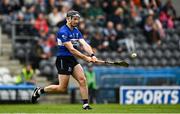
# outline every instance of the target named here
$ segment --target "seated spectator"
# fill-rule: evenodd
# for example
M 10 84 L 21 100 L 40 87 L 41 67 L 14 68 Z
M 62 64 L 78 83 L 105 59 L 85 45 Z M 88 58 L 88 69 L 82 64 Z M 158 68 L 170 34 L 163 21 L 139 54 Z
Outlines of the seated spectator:
M 124 26 L 120 23 L 116 24 L 115 28 L 116 26 L 117 37 L 118 41 L 120 39 L 124 39 L 126 37 L 124 31 L 123 32 Z
M 115 23 L 113 24 L 122 23 L 124 22 L 124 16 L 123 18 L 124 13 L 123 15 L 123 9 L 119 7 L 119 8 L 116 9 L 114 13 L 109 16 L 108 19 L 109 20 L 113 22 Z
M 48 38 L 46 42 L 47 42 L 47 46 L 50 47 L 51 55 L 51 56 L 56 55 L 56 38 L 55 34 L 51 33 L 52 34 L 49 34 Z
M 153 14 L 153 12 L 151 12 L 151 13 L 146 19 L 146 21 L 144 27 L 144 33 L 147 38 L 147 42 L 151 44 L 153 43 L 157 43 L 155 44 L 159 45 L 161 44 L 161 40 L 164 36 L 165 38 L 165 34 L 161 24 L 159 20 L 158 19 L 154 19 Z
M 161 11 L 160 14 L 159 18 L 163 26 L 163 27 L 171 29 L 174 28 L 174 24 L 173 17 L 170 15 L 169 15 L 163 11 Z
M 24 24 L 25 22 L 25 17 L 23 12 L 18 12 L 16 16 L 17 16 L 16 19 L 17 24 L 16 27 L 16 31 L 17 35 L 24 35 L 28 32 L 28 28 L 26 24 Z
M 27 22 L 31 22 L 29 23 L 33 24 L 35 20 L 35 6 L 33 5 L 30 5 L 26 6 L 26 12 L 24 14 L 26 23 Z
M 48 33 L 46 33 L 46 31 L 42 29 L 42 30 L 39 31 L 38 36 L 39 39 L 47 40 L 48 38 Z
M 124 28 L 123 24 L 119 23 L 117 25 L 116 23 L 116 27 L 115 25 L 117 34 L 116 38 L 116 42 L 118 42 L 118 41 L 126 38 L 126 35 L 124 31 L 123 32 Z M 120 46 L 118 46 L 117 51 L 120 52 L 124 49 Z
M 62 5 L 62 7 L 60 9 L 59 14 L 61 18 L 61 21 L 56 25 L 59 27 L 65 24 L 66 22 L 66 18 L 65 20 L 67 12 L 71 9 L 70 8 L 66 3 L 66 5 Z
M 62 18 L 58 11 L 58 8 L 56 7 L 54 7 L 52 12 L 50 13 L 48 17 L 49 23 L 52 27 L 55 27 L 59 22 L 64 20 L 63 16 Z
M 37 52 L 39 57 L 42 59 L 50 59 L 48 58 L 52 57 L 53 53 L 52 54 L 53 48 L 55 48 L 56 45 L 55 36 L 54 34 L 49 34 L 51 35 L 48 35 L 47 39 L 40 39 L 38 42 L 37 47 L 36 45 L 36 50 L 40 50 Z
M 102 35 L 98 32 L 96 32 L 93 38 L 91 38 L 90 44 L 91 42 L 90 46 L 91 45 L 94 51 L 99 51 L 103 50 L 102 41 Z
M 51 10 L 51 8 L 49 8 L 46 4 L 46 0 L 34 0 L 34 3 L 33 4 L 35 5 L 36 13 L 35 11 L 36 15 L 35 13 L 36 17 L 40 12 L 46 13 L 48 11 L 46 10 Z
M 132 20 L 131 24 L 132 22 L 132 26 L 135 26 L 141 23 L 142 19 L 142 18 L 139 13 L 141 12 L 141 9 L 139 5 L 137 9 L 135 2 L 135 1 L 138 2 L 136 3 L 140 5 L 141 4 L 137 3 L 141 1 L 135 0 L 136 1 L 130 0 L 129 2 L 130 14 L 130 20 Z
M 10 3 L 10 0 L 1 0 L 0 3 L 0 14 L 7 15 L 11 14 L 9 13 L 12 12 L 13 8 Z
M 112 21 L 108 21 L 107 24 L 106 28 L 104 28 L 103 32 L 105 37 L 103 38 L 106 40 L 107 40 L 109 36 L 113 35 L 117 35 L 116 30 L 114 28 L 114 23 Z
M 95 2 L 94 5 L 95 6 L 90 6 L 87 12 L 89 13 L 87 13 L 89 17 L 89 18 L 93 20 L 94 19 L 98 19 L 96 21 L 100 19 L 104 18 L 104 13 L 101 7 L 98 6 L 100 6 L 98 1 L 93 1 Z
M 119 46 L 117 42 L 117 36 L 113 35 L 112 34 L 109 38 L 109 44 L 108 46 L 109 48 L 108 47 L 109 51 L 118 51 Z
M 49 30 L 49 27 L 47 23 L 47 19 L 46 21 L 45 17 L 43 13 L 39 13 L 37 19 L 35 21 L 35 25 L 34 23 L 35 29 L 39 32 L 40 30 L 44 30 L 47 34 Z
M 174 28 L 174 24 L 173 17 L 172 16 L 168 16 L 167 24 L 167 28 L 172 29 Z
M 167 14 L 170 16 L 172 16 L 173 19 L 176 19 L 177 17 L 176 11 L 174 6 L 172 2 L 172 0 L 167 0 L 167 1 L 162 10 Z
M 47 41 L 46 41 L 48 46 L 51 48 L 54 48 L 52 47 L 56 46 L 56 38 L 55 34 L 52 33 L 48 35 L 48 37 Z
M 29 64 L 25 66 L 22 70 L 21 74 L 16 77 L 16 82 L 15 80 L 16 84 L 21 84 L 34 85 L 35 83 L 34 74 L 35 76 L 34 71 L 35 70 L 33 70 L 31 65 Z
M 128 1 L 124 0 L 121 0 L 120 3 L 120 5 L 123 10 L 123 15 L 124 19 L 123 23 L 127 26 L 131 26 L 129 25 L 134 24 L 132 23 L 133 21 L 131 18 L 130 5 L 129 7 Z

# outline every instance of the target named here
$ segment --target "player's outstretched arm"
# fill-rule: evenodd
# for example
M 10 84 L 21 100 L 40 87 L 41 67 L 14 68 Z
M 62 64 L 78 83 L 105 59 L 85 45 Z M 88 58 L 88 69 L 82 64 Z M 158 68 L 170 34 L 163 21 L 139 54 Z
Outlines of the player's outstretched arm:
M 81 45 L 82 45 L 84 50 L 90 55 L 94 63 L 95 62 L 97 61 L 97 58 L 95 56 L 91 47 L 84 39 L 80 39 L 79 41 Z
M 63 43 L 66 48 L 75 56 L 84 60 L 88 62 L 92 62 L 93 61 L 92 58 L 83 54 L 79 51 L 73 47 L 72 43 L 70 41 L 68 42 Z

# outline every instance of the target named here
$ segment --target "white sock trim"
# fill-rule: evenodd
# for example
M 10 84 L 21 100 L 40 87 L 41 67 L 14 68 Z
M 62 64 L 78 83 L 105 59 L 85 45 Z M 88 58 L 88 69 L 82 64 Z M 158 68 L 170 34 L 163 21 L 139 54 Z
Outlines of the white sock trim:
M 83 104 L 83 108 L 87 107 L 89 104 Z
M 41 91 L 40 90 L 42 89 L 39 89 L 38 92 L 39 96 L 41 93 Z

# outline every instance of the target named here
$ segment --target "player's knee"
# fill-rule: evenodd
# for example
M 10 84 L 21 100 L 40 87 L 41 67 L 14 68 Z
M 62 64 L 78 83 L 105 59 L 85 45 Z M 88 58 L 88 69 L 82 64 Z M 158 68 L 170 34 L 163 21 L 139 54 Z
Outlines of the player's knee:
M 86 78 L 85 77 L 81 77 L 80 76 L 79 81 L 80 86 L 85 86 L 86 84 Z

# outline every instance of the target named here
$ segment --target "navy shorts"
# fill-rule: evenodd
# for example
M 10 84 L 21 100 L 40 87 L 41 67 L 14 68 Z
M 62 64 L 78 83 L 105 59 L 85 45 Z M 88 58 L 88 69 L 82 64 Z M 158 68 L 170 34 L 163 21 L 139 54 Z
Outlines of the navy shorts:
M 78 64 L 79 64 L 75 57 L 71 56 L 58 56 L 56 60 L 56 67 L 58 71 L 58 74 L 72 75 L 74 67 Z

